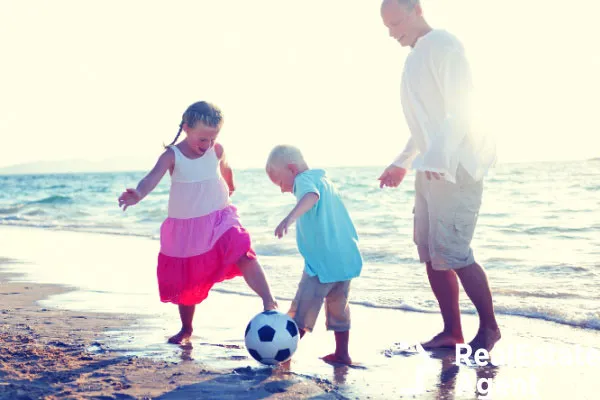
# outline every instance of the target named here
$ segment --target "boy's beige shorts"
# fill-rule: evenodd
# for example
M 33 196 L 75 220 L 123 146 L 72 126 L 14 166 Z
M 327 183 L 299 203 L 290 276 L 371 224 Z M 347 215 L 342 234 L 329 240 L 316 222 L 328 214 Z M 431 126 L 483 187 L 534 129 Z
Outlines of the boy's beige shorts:
M 325 302 L 326 324 L 327 329 L 341 332 L 350 330 L 350 319 L 349 298 L 350 280 L 332 283 L 321 283 L 317 277 L 311 277 L 304 271 L 294 299 L 288 313 L 296 322 L 299 328 L 308 331 L 312 331 L 322 306 Z

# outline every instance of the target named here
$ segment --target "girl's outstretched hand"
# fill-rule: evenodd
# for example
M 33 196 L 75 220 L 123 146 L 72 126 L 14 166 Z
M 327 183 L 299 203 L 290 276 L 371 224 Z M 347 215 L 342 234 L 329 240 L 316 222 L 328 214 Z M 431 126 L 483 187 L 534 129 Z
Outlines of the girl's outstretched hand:
M 123 212 L 130 206 L 137 204 L 141 199 L 141 195 L 136 189 L 128 188 L 121 195 L 118 199 L 119 207 L 123 207 Z

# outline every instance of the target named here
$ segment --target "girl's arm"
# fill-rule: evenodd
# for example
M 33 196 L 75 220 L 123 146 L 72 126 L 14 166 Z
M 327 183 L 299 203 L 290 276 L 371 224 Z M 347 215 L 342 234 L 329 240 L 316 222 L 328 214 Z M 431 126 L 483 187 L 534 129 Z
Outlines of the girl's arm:
M 122 194 L 119 198 L 119 206 L 123 206 L 123 212 L 128 207 L 136 204 L 149 194 L 158 184 L 166 172 L 174 166 L 174 152 L 168 148 L 159 158 L 152 170 L 138 183 L 136 189 L 128 188 Z
M 217 156 L 220 161 L 220 170 L 221 174 L 228 186 L 229 190 L 230 197 L 235 190 L 235 188 L 233 176 L 233 172 L 225 156 L 224 150 L 222 145 L 218 143 L 215 143 L 215 151 Z

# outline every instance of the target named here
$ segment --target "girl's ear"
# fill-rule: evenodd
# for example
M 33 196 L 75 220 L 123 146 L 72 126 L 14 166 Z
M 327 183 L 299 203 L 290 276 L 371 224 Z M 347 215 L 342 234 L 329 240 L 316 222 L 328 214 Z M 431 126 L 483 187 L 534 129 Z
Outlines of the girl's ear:
M 184 122 L 182 126 L 182 130 L 186 132 L 187 134 L 189 129 L 189 128 L 188 124 Z

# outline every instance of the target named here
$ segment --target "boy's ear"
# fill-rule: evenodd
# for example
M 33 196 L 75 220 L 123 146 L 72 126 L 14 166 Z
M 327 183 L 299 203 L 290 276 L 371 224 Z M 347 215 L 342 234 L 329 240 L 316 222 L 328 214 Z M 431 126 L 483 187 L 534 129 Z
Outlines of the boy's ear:
M 290 171 L 295 175 L 299 172 L 297 165 L 292 163 L 288 163 L 287 166 Z

